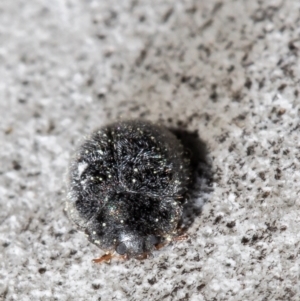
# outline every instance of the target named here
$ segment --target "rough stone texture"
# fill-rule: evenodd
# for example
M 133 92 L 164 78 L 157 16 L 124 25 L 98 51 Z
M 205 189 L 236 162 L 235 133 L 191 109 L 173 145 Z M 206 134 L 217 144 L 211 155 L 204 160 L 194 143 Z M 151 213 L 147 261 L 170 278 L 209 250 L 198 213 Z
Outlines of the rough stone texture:
M 300 65 L 300 4 L 299 0 L 237 1 L 233 0 L 213 1 L 55 0 L 1 0 L 0 5 L 0 136 L 1 142 L 0 163 L 0 299 L 7 300 L 202 300 L 299 300 L 300 182 L 300 101 L 299 97 Z M 78 139 L 98 127 L 122 117 L 127 118 L 141 117 L 153 121 L 159 120 L 168 126 L 197 130 L 209 148 L 214 170 L 214 186 L 202 213 L 188 231 L 189 240 L 164 248 L 151 259 L 143 261 L 114 262 L 110 265 L 93 265 L 90 260 L 102 252 L 87 241 L 83 234 L 76 232 L 64 214 L 64 177 L 70 153 Z

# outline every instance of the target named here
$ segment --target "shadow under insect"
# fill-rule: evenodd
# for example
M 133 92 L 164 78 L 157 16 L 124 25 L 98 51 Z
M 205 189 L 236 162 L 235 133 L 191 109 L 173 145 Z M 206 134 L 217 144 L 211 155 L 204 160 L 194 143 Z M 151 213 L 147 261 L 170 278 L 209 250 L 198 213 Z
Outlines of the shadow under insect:
M 184 232 L 191 226 L 197 216 L 201 214 L 204 204 L 208 201 L 209 197 L 213 190 L 213 170 L 211 161 L 208 154 L 208 150 L 205 142 L 201 140 L 197 132 L 192 132 L 181 129 L 170 128 L 169 130 L 180 140 L 190 160 L 190 166 L 192 177 L 192 179 L 189 185 L 185 204 L 184 204 L 182 217 L 178 227 Z

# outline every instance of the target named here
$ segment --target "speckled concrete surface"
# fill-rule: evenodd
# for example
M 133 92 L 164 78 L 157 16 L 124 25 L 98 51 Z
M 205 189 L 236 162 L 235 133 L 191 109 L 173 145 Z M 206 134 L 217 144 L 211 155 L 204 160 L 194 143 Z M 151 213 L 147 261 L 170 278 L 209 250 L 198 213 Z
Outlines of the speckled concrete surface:
M 7 300 L 208 300 L 299 300 L 300 192 L 300 101 L 299 97 L 300 67 L 300 4 L 299 0 L 237 1 L 233 0 L 215 1 L 154 1 L 30 0 L 1 0 L 0 5 L 0 136 L 1 142 L 0 163 L 0 300 Z M 78 139 L 92 130 L 116 119 L 138 117 L 154 121 L 160 120 L 168 126 L 197 130 L 208 147 L 214 170 L 213 190 L 200 216 L 188 231 L 189 239 L 163 249 L 151 259 L 143 261 L 114 262 L 110 265 L 95 265 L 90 261 L 102 252 L 85 239 L 84 235 L 76 231 L 63 212 L 64 187 L 63 180 L 70 153 Z

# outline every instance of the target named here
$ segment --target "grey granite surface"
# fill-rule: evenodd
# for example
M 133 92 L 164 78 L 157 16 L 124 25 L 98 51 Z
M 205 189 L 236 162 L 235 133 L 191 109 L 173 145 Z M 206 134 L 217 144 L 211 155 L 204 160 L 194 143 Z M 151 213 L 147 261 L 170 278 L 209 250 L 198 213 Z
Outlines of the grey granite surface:
M 234 301 L 299 300 L 300 208 L 300 85 L 300 0 L 294 0 L 214 0 L 210 1 L 90 0 L 0 0 L 0 286 L 0 300 L 147 300 Z M 197 132 L 207 145 L 214 172 L 213 191 L 202 197 L 207 199 L 202 213 L 188 230 L 189 239 L 164 248 L 145 261 L 114 261 L 110 264 L 95 265 L 90 260 L 102 254 L 98 248 L 88 242 L 82 233 L 77 232 L 64 214 L 64 179 L 70 153 L 79 139 L 94 129 L 117 119 L 138 117 Z

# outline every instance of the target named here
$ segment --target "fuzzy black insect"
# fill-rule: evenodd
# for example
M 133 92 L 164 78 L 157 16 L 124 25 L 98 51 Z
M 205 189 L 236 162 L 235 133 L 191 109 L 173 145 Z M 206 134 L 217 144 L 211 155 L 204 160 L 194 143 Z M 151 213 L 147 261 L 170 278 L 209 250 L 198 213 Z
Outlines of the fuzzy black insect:
M 90 241 L 107 253 L 95 262 L 109 261 L 116 253 L 126 258 L 144 259 L 155 249 L 167 244 L 173 240 L 180 239 L 181 231 L 179 226 L 188 186 L 191 178 L 189 161 L 183 147 L 178 139 L 166 128 L 146 121 L 137 120 L 133 121 L 125 121 L 113 123 L 94 132 L 79 146 L 72 158 L 69 169 L 69 176 L 68 193 L 66 209 L 70 218 L 87 236 Z

